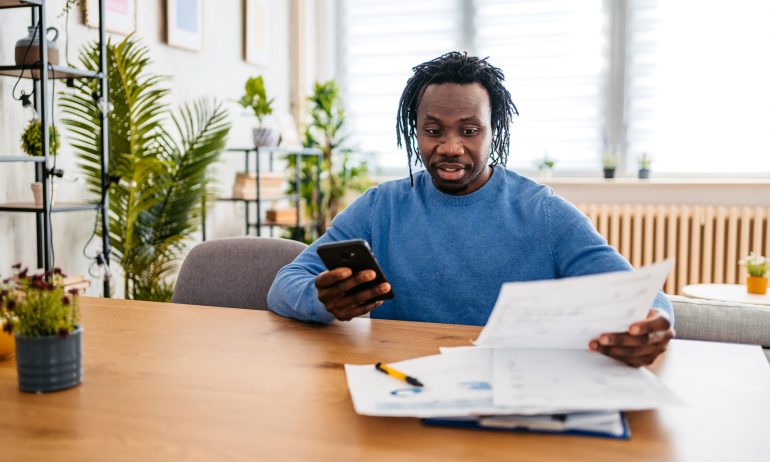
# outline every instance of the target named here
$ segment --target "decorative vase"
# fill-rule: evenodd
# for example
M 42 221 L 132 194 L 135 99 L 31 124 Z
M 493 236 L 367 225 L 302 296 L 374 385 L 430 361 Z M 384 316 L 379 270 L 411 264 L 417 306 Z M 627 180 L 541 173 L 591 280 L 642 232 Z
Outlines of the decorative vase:
M 540 170 L 540 179 L 544 181 L 550 181 L 552 178 L 552 170 L 548 168 L 546 168 Z
M 30 337 L 16 335 L 16 359 L 18 375 L 19 389 L 26 392 L 50 392 L 70 388 L 82 383 L 82 326 L 77 326 L 76 330 L 65 337 L 56 336 Z
M 258 128 L 253 128 L 253 135 L 254 143 L 255 147 L 270 147 L 277 146 L 279 139 L 278 132 L 270 128 L 265 128 L 262 127 Z
M 646 168 L 640 168 L 638 171 L 638 178 L 641 179 L 649 179 L 650 177 L 650 169 Z
M 768 277 L 764 276 L 748 276 L 746 285 L 748 293 L 760 295 L 764 295 L 767 293 L 768 285 Z
M 611 179 L 615 177 L 615 168 L 604 168 L 603 170 L 604 178 L 607 179 Z
M 16 65 L 20 65 L 31 66 L 40 62 L 40 54 L 39 39 L 36 33 L 37 27 L 31 25 L 28 29 L 28 35 L 16 42 L 15 53 L 15 59 Z M 52 31 L 54 32 L 54 37 L 50 40 L 46 39 L 48 50 L 48 61 L 50 64 L 59 65 L 59 53 L 57 40 L 60 31 L 54 27 L 48 27 L 45 35 Z

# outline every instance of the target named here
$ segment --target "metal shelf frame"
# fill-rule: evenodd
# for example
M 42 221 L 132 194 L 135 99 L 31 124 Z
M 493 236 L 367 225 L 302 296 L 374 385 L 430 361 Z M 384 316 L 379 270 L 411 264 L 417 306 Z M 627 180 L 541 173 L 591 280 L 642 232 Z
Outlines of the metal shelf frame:
M 99 89 L 102 99 L 107 103 L 108 95 L 105 20 L 105 0 L 98 0 L 99 20 L 99 71 L 95 72 L 71 68 L 66 66 L 48 65 L 47 30 L 46 0 L 0 0 L 0 10 L 15 8 L 30 8 L 32 26 L 38 25 L 37 39 L 40 52 L 40 62 L 31 66 L 0 66 L 0 76 L 31 79 L 34 83 L 34 105 L 41 122 L 42 156 L 0 156 L 0 163 L 23 162 L 35 164 L 35 181 L 42 183 L 43 205 L 39 206 L 24 203 L 14 204 L 0 204 L 0 212 L 26 212 L 35 213 L 37 242 L 37 266 L 51 272 L 53 268 L 51 213 L 96 210 L 101 211 L 102 254 L 105 264 L 110 265 L 109 219 L 109 180 L 107 159 L 109 150 L 109 141 L 108 112 L 102 113 L 100 126 L 101 132 L 101 201 L 95 204 L 79 204 L 63 203 L 56 206 L 51 206 L 51 193 L 49 181 L 54 174 L 49 164 L 52 158 L 49 148 L 49 128 L 51 116 L 46 103 L 49 95 L 48 83 L 50 79 L 89 78 L 99 79 Z M 110 271 L 106 271 L 103 283 L 103 296 L 110 297 Z
M 283 147 L 248 147 L 244 148 L 228 148 L 225 152 L 244 153 L 244 168 L 247 173 L 252 172 L 250 161 L 251 154 L 255 154 L 255 163 L 253 171 L 256 175 L 256 199 L 221 198 L 220 201 L 244 202 L 244 234 L 249 236 L 254 228 L 256 236 L 261 236 L 262 227 L 270 227 L 272 236 L 272 228 L 280 226 L 292 226 L 286 224 L 267 221 L 262 218 L 261 203 L 266 200 L 293 199 L 295 204 L 296 214 L 294 238 L 298 240 L 301 236 L 301 228 L 313 223 L 302 221 L 301 212 L 301 205 L 302 199 L 301 194 L 293 194 L 280 197 L 262 197 L 260 192 L 261 154 L 268 154 L 268 171 L 274 171 L 274 158 L 277 153 L 295 157 L 296 161 L 295 170 L 295 180 L 297 184 L 301 185 L 302 163 L 302 157 L 316 157 L 316 183 L 320 188 L 321 180 L 320 176 L 322 167 L 323 154 L 319 149 L 299 147 L 295 148 Z M 256 221 L 251 221 L 250 208 L 251 202 L 256 204 Z M 205 213 L 202 229 L 202 240 L 206 241 Z M 323 198 L 320 193 L 318 199 L 319 211 Z

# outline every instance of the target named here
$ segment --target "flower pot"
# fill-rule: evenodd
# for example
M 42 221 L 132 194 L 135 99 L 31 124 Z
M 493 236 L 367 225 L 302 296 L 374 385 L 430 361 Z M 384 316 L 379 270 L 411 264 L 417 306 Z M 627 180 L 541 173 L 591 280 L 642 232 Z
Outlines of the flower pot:
M 14 353 L 15 351 L 15 342 L 13 334 L 2 331 L 2 323 L 0 323 L 0 359 L 1 359 Z
M 604 168 L 603 170 L 604 178 L 607 179 L 611 179 L 615 177 L 615 168 Z
M 41 182 L 33 182 L 30 186 L 33 194 L 34 202 L 35 206 L 39 207 L 43 205 L 43 191 Z M 49 190 L 49 192 L 51 195 L 51 206 L 55 205 L 55 184 L 54 187 Z
M 54 336 L 38 337 L 29 337 L 16 335 L 16 359 L 18 375 L 19 389 L 26 392 L 50 392 L 70 388 L 82 383 L 82 326 L 78 326 L 76 330 L 65 337 Z
M 278 132 L 272 129 L 268 128 L 253 128 L 253 136 L 255 147 L 270 147 L 277 146 L 279 139 Z
M 638 170 L 638 178 L 641 179 L 649 179 L 650 177 L 650 169 L 644 168 L 642 168 Z
M 767 293 L 768 285 L 768 277 L 762 276 L 748 276 L 746 285 L 748 293 L 761 295 L 765 295 Z

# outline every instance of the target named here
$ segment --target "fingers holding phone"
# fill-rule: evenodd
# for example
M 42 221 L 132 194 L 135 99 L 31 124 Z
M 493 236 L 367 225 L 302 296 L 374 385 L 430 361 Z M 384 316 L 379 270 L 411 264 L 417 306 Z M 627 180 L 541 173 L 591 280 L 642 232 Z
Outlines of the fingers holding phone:
M 382 304 L 383 300 L 393 298 L 393 293 L 390 285 L 386 279 L 367 242 L 359 239 L 342 241 L 318 245 L 317 253 L 329 270 L 319 274 L 316 278 L 316 285 L 319 299 L 330 312 L 339 320 L 348 320 L 367 313 Z
M 325 271 L 316 277 L 316 286 L 318 290 L 318 297 L 328 311 L 334 315 L 337 320 L 346 321 L 365 314 L 382 305 L 383 301 L 377 298 L 391 291 L 390 283 L 384 282 L 359 291 L 354 290 L 359 287 L 370 283 L 376 279 L 376 273 L 371 270 L 365 270 L 354 274 L 350 268 L 341 267 L 333 270 Z

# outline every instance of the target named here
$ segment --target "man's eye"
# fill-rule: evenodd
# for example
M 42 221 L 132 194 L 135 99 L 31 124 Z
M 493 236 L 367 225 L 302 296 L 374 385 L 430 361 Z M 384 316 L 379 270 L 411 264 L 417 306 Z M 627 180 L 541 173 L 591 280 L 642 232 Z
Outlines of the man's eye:
M 467 129 L 463 129 L 463 135 L 467 136 L 471 136 L 474 135 L 480 131 L 476 128 L 465 128 Z
M 440 129 L 434 128 L 428 128 L 424 130 L 428 135 L 432 136 L 436 136 L 440 134 Z

